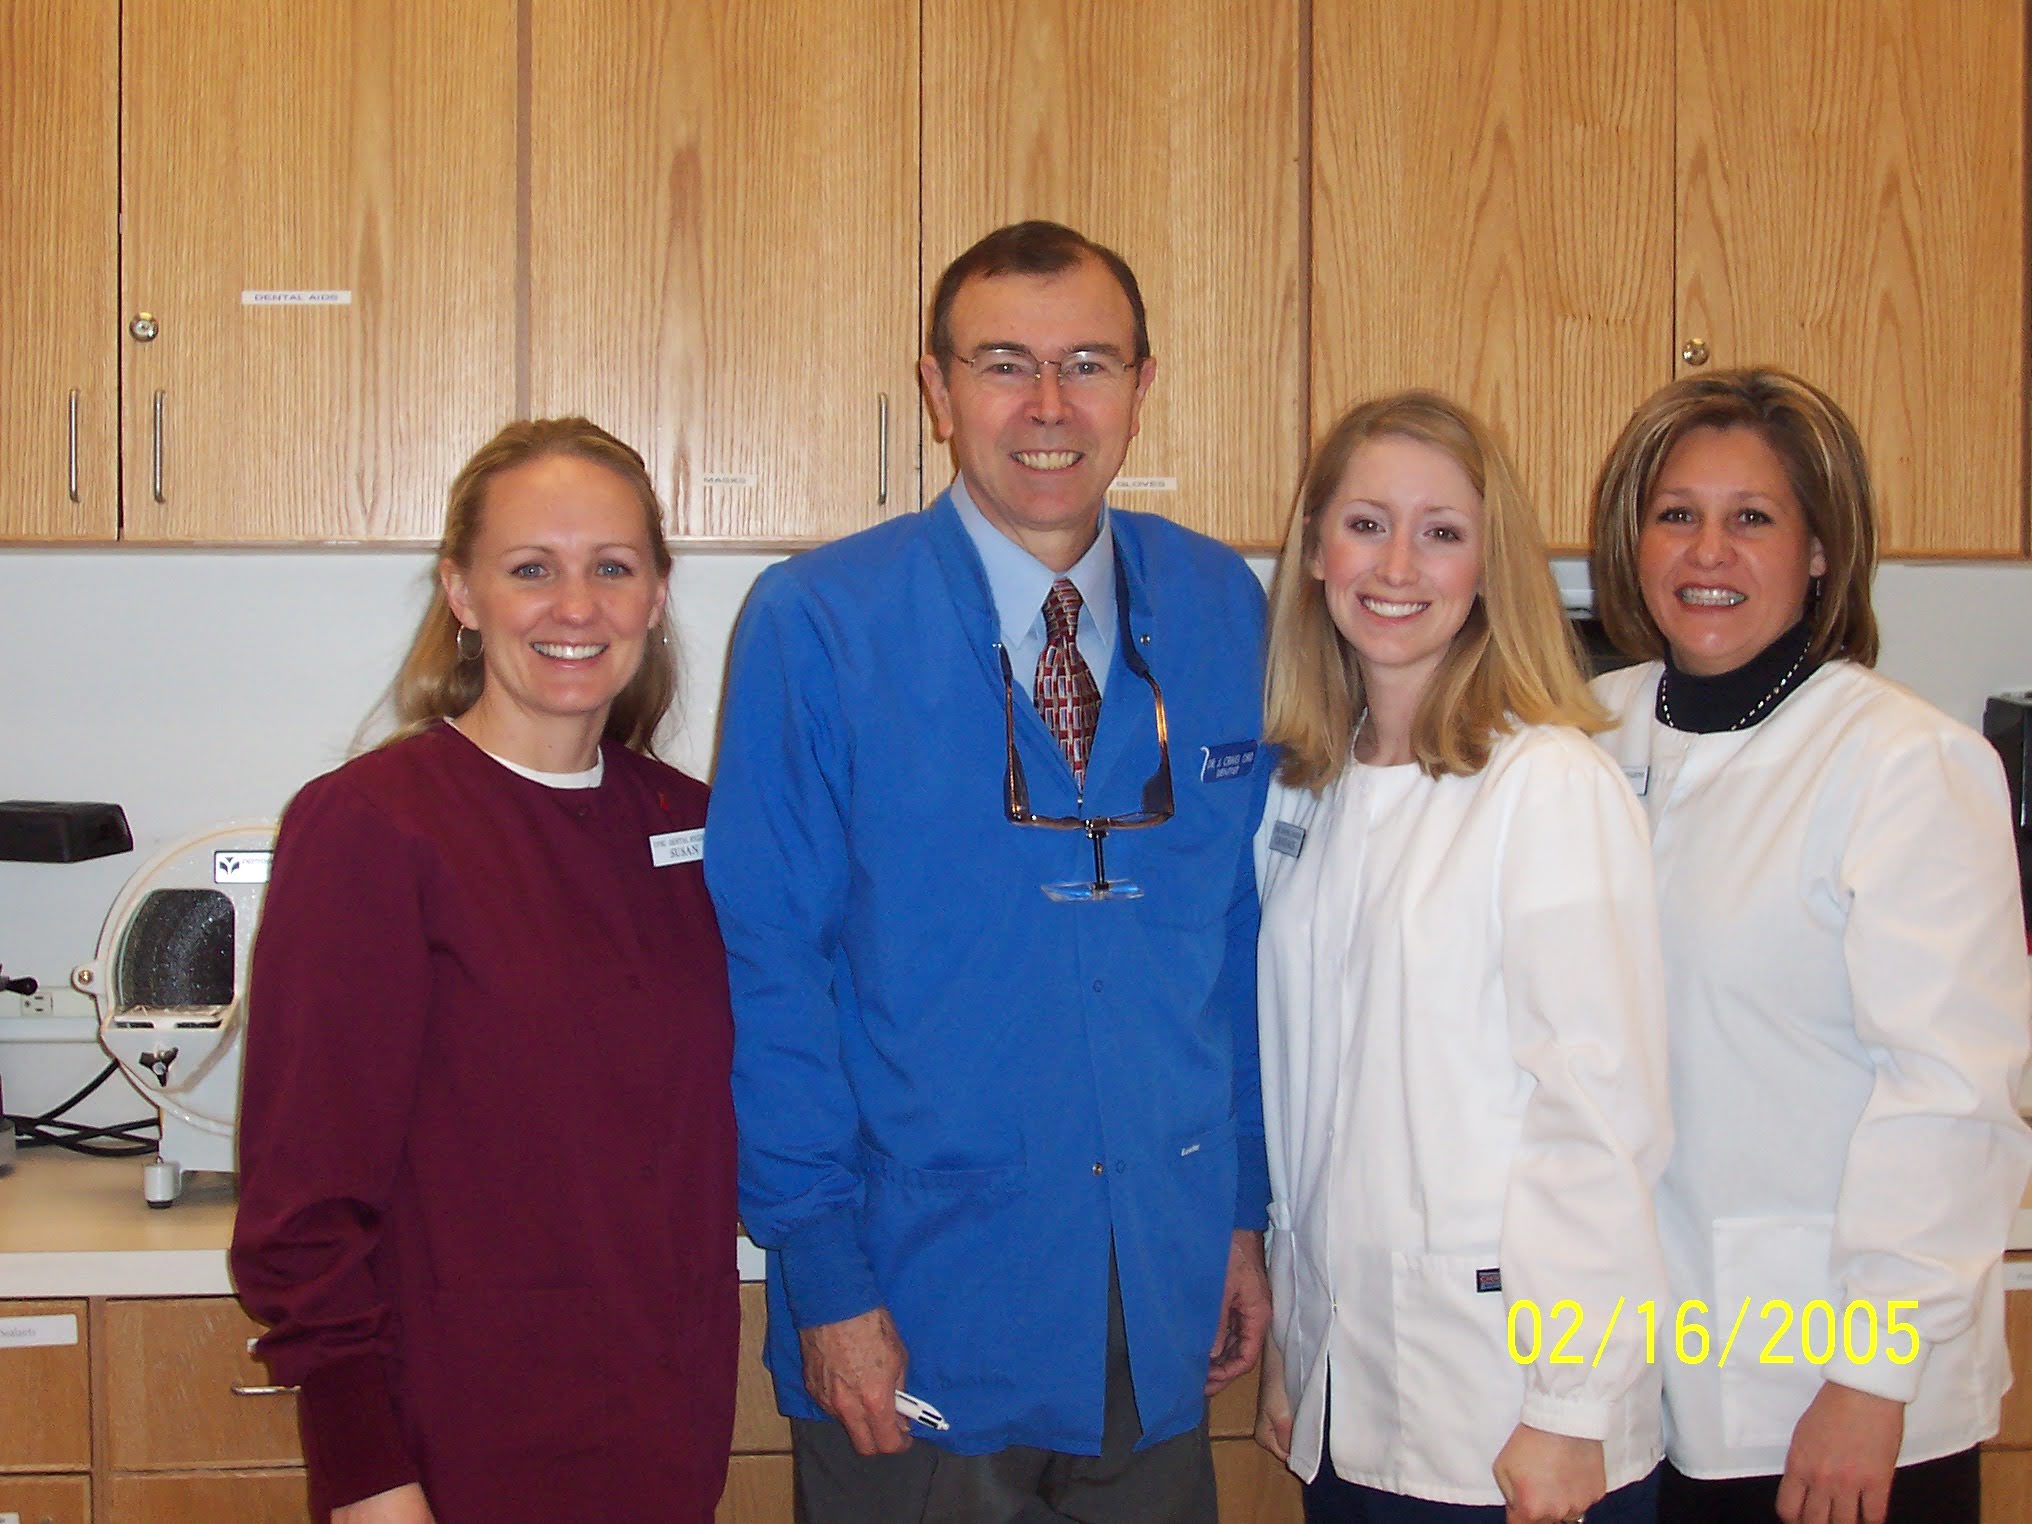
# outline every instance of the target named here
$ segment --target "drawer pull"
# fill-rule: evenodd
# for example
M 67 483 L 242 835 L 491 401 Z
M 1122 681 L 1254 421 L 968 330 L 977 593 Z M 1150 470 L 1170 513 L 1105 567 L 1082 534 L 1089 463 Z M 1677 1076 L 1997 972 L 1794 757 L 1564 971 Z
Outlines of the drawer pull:
M 299 1387 L 292 1385 L 236 1385 L 230 1388 L 233 1395 L 240 1397 L 264 1397 L 286 1395 L 293 1395 L 299 1391 Z

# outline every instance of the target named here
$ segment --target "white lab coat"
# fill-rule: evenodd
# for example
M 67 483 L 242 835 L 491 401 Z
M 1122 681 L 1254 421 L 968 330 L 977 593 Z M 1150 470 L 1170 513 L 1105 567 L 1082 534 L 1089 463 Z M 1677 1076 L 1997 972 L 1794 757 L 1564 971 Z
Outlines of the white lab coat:
M 1603 1441 L 1610 1488 L 1645 1476 L 1661 1458 L 1658 1371 L 1645 1363 L 1633 1305 L 1665 1294 L 1650 1193 L 1669 1149 L 1661 976 L 1645 828 L 1629 790 L 1588 739 L 1570 728 L 1532 727 L 1503 738 L 1479 776 L 1430 779 L 1415 767 L 1351 766 L 1319 796 L 1276 787 L 1256 843 L 1264 913 L 1259 975 L 1264 1100 L 1273 1199 L 1269 1248 L 1277 1336 L 1295 1413 L 1291 1469 L 1311 1480 L 1325 1439 L 1340 1477 L 1395 1493 L 1454 1503 L 1501 1504 L 1490 1466 L 1517 1423 Z M 1528 1297 L 1547 1321 L 1537 1360 L 1521 1366 L 1506 1343 L 1507 1308 Z M 1580 1327 L 1560 1365 L 1551 1361 L 1559 1300 L 1577 1302 Z M 1626 1305 L 1596 1364 L 1618 1298 Z M 1322 1435 L 1329 1374 L 1333 1432 Z
M 1676 1467 L 1698 1478 L 1782 1473 L 1792 1430 L 1824 1378 L 1907 1402 L 1902 1465 L 1956 1453 L 1993 1434 L 2009 1378 L 2002 1328 L 2001 1251 L 2030 1168 L 2032 1141 L 2014 1106 L 2032 1008 L 2004 779 L 1997 756 L 1979 735 L 1865 668 L 1839 660 L 1816 672 L 1762 721 L 1742 733 L 1686 734 L 1656 723 L 1657 663 L 1604 675 L 1594 685 L 1621 727 L 1599 738 L 1647 807 L 1653 835 L 1669 1005 L 1671 1090 L 1678 1143 L 1658 1194 L 1661 1231 L 1676 1300 L 1706 1303 L 1714 1346 L 1703 1362 L 1666 1364 L 1668 1450 Z M 1889 1357 L 1886 1303 L 1917 1330 L 1918 1358 L 1895 1364 Z M 1804 1328 L 1803 1308 L 1824 1300 L 1852 1324 L 1850 1360 L 1825 1315 Z M 1726 1366 L 1718 1350 L 1749 1301 Z

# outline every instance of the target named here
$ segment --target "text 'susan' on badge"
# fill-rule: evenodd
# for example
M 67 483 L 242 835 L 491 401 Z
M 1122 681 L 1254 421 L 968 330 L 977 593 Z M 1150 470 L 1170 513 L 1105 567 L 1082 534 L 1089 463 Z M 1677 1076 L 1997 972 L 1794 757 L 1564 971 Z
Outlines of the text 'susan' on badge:
M 705 832 L 703 828 L 650 835 L 648 841 L 652 864 L 660 868 L 702 860 Z

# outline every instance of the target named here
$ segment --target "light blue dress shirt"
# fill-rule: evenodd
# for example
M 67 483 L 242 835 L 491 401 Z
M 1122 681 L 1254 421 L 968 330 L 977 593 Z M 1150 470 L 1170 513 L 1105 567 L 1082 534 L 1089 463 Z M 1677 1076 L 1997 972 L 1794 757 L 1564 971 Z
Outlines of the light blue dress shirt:
M 982 561 L 1016 685 L 1027 700 L 1032 698 L 1035 671 L 1047 637 L 1043 606 L 1048 593 L 1061 574 L 1053 571 L 990 523 L 972 499 L 963 478 L 956 475 L 950 491 L 961 522 Z M 1077 588 L 1083 604 L 1078 623 L 1077 644 L 1103 697 L 1115 648 L 1119 613 L 1116 601 L 1113 539 L 1104 504 L 1095 541 L 1065 575 Z

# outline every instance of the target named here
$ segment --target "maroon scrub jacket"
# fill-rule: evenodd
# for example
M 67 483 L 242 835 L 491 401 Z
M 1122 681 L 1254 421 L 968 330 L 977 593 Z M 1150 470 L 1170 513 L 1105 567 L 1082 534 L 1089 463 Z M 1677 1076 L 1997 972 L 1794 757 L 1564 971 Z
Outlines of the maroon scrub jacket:
M 705 786 L 609 741 L 598 788 L 558 790 L 510 772 L 446 725 L 363 756 L 304 787 L 285 815 L 253 957 L 240 1130 L 241 1196 L 230 1263 L 243 1303 L 270 1327 L 259 1348 L 279 1381 L 296 1383 L 314 1513 L 418 1480 L 440 1524 L 514 1524 L 522 1520 L 709 1521 L 724 1483 L 731 1433 L 738 1320 L 730 1016 L 723 950 L 697 856 L 669 837 L 704 826 Z M 652 837 L 689 859 L 656 866 Z

